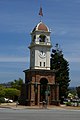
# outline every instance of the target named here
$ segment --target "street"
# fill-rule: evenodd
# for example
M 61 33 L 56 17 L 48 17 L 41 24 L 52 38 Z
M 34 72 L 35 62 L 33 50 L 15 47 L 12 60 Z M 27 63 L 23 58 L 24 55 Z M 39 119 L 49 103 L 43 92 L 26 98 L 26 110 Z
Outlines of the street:
M 57 109 L 48 110 L 46 109 L 25 109 L 21 110 L 13 109 L 4 108 L 0 108 L 0 120 L 80 120 L 80 110 L 67 110 L 63 109 L 65 110 Z

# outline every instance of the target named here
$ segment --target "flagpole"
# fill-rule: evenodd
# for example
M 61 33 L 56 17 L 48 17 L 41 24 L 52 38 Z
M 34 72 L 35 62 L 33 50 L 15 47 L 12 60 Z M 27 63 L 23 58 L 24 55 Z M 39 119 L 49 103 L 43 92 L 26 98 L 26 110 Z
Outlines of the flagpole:
M 41 16 L 39 16 L 40 20 L 41 23 L 42 21 Z

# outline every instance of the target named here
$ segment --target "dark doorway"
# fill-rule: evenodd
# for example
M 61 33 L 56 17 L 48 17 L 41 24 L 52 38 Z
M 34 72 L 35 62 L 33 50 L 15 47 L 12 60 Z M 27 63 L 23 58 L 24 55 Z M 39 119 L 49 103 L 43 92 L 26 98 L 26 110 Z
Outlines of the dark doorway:
M 43 102 L 41 101 L 46 101 L 46 94 L 48 81 L 46 78 L 42 78 L 40 81 L 41 85 L 40 86 L 40 101 Z

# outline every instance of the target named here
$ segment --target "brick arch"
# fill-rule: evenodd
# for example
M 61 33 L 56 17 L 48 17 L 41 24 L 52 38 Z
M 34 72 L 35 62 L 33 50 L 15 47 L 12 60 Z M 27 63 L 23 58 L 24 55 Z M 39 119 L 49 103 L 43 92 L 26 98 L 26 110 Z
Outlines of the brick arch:
M 40 101 L 43 102 L 41 101 L 46 101 L 46 94 L 48 82 L 49 81 L 45 78 L 41 78 L 40 81 Z
M 47 84 L 48 82 L 49 81 L 45 78 L 41 78 L 40 81 L 41 84 Z

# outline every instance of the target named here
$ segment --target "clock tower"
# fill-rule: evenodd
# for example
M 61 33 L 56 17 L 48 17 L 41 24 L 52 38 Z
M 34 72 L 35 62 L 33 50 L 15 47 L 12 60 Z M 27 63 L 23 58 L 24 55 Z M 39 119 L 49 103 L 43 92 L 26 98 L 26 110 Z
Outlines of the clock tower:
M 39 69 L 50 70 L 50 48 L 52 47 L 50 37 L 50 31 L 48 27 L 42 22 L 42 21 L 38 23 L 33 30 L 32 29 L 31 36 L 32 40 L 29 47 L 30 51 L 30 69 Z
M 50 50 L 52 46 L 50 37 L 50 33 L 51 33 L 48 27 L 41 21 L 34 27 L 34 28 L 31 32 L 31 42 L 29 46 L 30 52 L 30 68 L 26 70 L 22 71 L 25 73 L 25 83 L 22 88 L 21 97 L 21 103 L 19 104 L 30 105 L 39 105 L 45 101 L 46 105 L 54 105 L 52 104 L 58 105 L 59 103 L 59 85 L 56 83 L 55 78 L 55 70 L 50 70 Z M 43 16 L 42 12 L 42 8 L 40 8 L 39 16 Z

